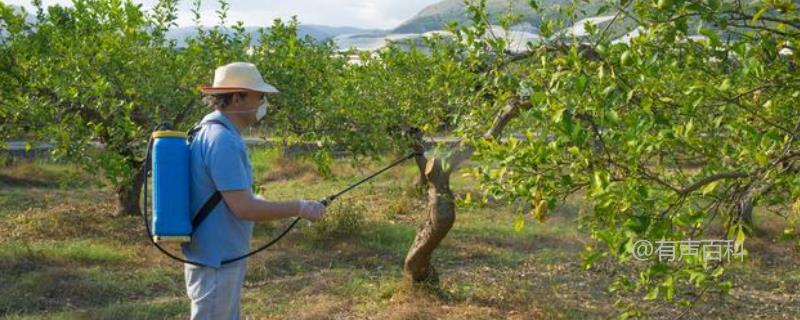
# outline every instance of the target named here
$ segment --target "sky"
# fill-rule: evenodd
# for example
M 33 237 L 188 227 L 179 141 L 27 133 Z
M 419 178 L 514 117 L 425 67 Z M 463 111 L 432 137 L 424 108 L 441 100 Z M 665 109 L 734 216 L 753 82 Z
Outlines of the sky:
M 304 24 L 313 24 L 335 26 L 350 26 L 364 28 L 391 29 L 413 16 L 425 7 L 439 0 L 229 0 L 230 8 L 228 15 L 228 22 L 243 21 L 246 26 L 267 26 L 272 24 L 272 19 L 281 18 L 287 19 L 294 15 L 298 16 L 299 21 Z M 220 8 L 216 0 L 204 0 L 201 7 L 201 25 L 214 25 L 218 23 L 216 11 Z M 194 26 L 191 10 L 192 0 L 182 0 L 179 5 L 178 26 Z M 32 8 L 30 0 L 0 0 L 8 4 Z M 44 6 L 56 4 L 70 5 L 71 0 L 42 0 Z M 152 7 L 158 0 L 133 0 L 137 3 L 141 3 L 146 9 Z

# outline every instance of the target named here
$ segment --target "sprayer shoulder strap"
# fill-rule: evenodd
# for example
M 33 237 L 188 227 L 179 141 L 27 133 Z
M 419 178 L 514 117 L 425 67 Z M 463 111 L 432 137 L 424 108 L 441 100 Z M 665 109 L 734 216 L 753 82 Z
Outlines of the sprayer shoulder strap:
M 193 233 L 207 217 L 222 199 L 222 195 L 219 191 L 215 191 L 212 195 L 204 204 L 199 210 L 195 216 L 192 221 L 192 227 Z
M 193 233 L 207 217 L 212 211 L 219 203 L 223 199 L 221 194 L 218 190 L 214 190 L 216 191 L 210 196 L 199 210 L 194 216 L 192 220 L 192 227 Z M 193 139 L 195 134 L 201 129 L 203 125 L 211 123 L 221 125 L 227 128 L 221 121 L 214 119 L 210 119 L 199 124 L 190 129 L 187 134 L 188 135 L 190 143 Z

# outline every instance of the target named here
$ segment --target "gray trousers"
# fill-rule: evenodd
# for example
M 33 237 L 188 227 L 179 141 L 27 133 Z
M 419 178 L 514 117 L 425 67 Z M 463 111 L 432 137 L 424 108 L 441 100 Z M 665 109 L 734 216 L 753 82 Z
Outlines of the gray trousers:
M 187 294 L 191 300 L 191 320 L 221 320 L 225 319 L 238 320 L 240 316 L 240 302 L 246 267 L 246 258 L 239 261 L 225 265 L 220 268 L 200 267 L 189 264 L 184 264 L 185 278 Z

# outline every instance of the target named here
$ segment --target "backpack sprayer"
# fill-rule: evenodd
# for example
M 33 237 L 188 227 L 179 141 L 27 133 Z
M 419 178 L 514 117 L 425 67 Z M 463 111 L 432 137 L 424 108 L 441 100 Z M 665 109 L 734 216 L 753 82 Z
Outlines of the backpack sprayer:
M 178 257 L 163 248 L 160 243 L 190 243 L 193 232 L 222 199 L 221 193 L 217 190 L 195 214 L 190 213 L 190 187 L 191 183 L 190 166 L 190 146 L 193 136 L 203 125 L 214 123 L 222 125 L 219 121 L 211 120 L 194 127 L 187 133 L 165 129 L 166 125 L 157 126 L 148 141 L 145 162 L 143 166 L 144 184 L 144 202 L 142 216 L 149 240 L 157 248 L 164 254 L 179 262 L 202 266 L 201 264 Z M 326 207 L 336 198 L 369 180 L 411 158 L 421 153 L 413 152 L 340 191 L 320 201 Z M 302 219 L 298 217 L 281 233 L 271 241 L 252 251 L 239 257 L 222 261 L 222 264 L 228 264 L 251 256 L 272 246 L 288 233 Z M 148 184 L 146 180 L 152 174 L 153 179 L 152 226 L 148 223 L 147 210 Z

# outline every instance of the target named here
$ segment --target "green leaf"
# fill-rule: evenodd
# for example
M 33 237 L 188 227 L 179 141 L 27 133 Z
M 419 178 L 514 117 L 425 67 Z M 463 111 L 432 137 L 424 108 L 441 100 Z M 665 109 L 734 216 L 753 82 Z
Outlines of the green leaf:
M 755 24 L 766 11 L 767 9 L 767 7 L 763 7 L 752 17 L 751 22 L 751 23 Z
M 620 61 L 621 65 L 626 66 L 628 66 L 632 64 L 632 59 L 631 54 L 629 50 L 625 50 L 620 57 Z
M 597 233 L 598 237 L 608 245 L 610 246 L 614 243 L 616 238 L 614 233 L 613 235 L 609 230 L 602 230 Z
M 724 273 L 725 269 L 725 268 L 720 266 L 715 270 L 714 271 L 711 275 L 711 276 L 716 278 L 721 276 Z
M 616 89 L 616 85 L 612 84 L 608 86 L 602 91 L 602 95 L 604 96 L 607 96 L 614 92 Z
M 644 298 L 646 300 L 653 300 L 657 298 L 659 293 L 659 287 L 653 287 Z
M 688 270 L 689 277 L 689 281 L 696 286 L 700 286 L 705 280 L 706 279 L 706 275 L 704 273 L 696 271 L 690 270 Z
M 632 231 L 638 234 L 643 233 L 647 228 L 649 224 L 649 220 L 647 216 L 642 215 L 640 216 L 636 216 L 632 217 L 626 221 L 623 225 L 625 229 Z
M 728 294 L 729 294 L 733 286 L 733 282 L 731 280 L 727 280 L 720 283 L 719 282 L 719 287 L 723 294 L 727 295 Z
M 517 217 L 515 222 L 514 223 L 514 231 L 518 233 L 521 233 L 523 230 L 525 221 L 524 220 L 524 216 L 521 212 Z
M 613 124 L 619 123 L 620 119 L 620 117 L 617 111 L 615 110 L 610 110 L 607 114 L 607 119 Z
M 755 153 L 755 158 L 756 162 L 760 165 L 766 165 L 769 160 L 767 156 L 767 155 L 762 152 L 759 152 Z
M 673 295 L 675 290 L 674 279 L 672 276 L 668 276 L 665 281 L 664 280 L 663 286 L 665 289 L 664 296 L 667 301 L 671 301 L 673 299 Z
M 593 186 L 592 186 L 595 191 L 596 192 L 600 192 L 604 190 L 606 185 L 607 177 L 605 173 L 601 171 L 595 171 L 593 179 Z
M 706 195 L 714 191 L 719 183 L 719 180 L 716 180 L 704 186 L 701 191 L 702 195 Z
M 738 227 L 738 229 L 736 237 L 734 244 L 734 251 L 738 252 L 741 249 L 746 237 L 743 228 L 744 227 L 740 224 Z
M 727 78 L 723 80 L 724 81 L 720 84 L 719 89 L 721 91 L 728 91 L 731 87 L 731 83 L 730 79 Z
M 709 39 L 712 46 L 718 46 L 721 44 L 719 38 L 718 34 L 713 30 L 706 28 L 701 27 L 698 31 L 700 34 L 705 36 Z
M 693 131 L 694 125 L 693 119 L 690 119 L 688 123 L 685 126 L 684 136 L 688 138 L 691 134 L 692 129 Z

